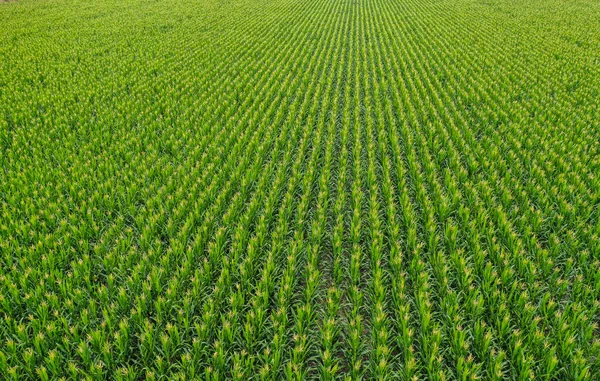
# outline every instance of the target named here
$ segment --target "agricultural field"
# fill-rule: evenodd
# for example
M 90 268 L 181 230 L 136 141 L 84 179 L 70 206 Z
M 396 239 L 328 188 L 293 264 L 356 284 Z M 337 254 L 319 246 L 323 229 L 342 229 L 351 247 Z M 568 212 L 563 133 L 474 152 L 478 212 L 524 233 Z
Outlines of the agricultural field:
M 468 380 L 600 380 L 600 1 L 588 0 L 19 0 L 0 3 L 0 380 Z

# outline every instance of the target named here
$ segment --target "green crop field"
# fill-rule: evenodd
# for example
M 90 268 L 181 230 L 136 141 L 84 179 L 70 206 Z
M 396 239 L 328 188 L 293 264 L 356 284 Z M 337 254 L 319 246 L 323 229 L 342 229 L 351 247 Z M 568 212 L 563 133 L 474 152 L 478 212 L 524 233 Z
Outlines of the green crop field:
M 592 0 L 19 0 L 0 3 L 0 380 L 468 380 L 600 380 L 600 1 Z

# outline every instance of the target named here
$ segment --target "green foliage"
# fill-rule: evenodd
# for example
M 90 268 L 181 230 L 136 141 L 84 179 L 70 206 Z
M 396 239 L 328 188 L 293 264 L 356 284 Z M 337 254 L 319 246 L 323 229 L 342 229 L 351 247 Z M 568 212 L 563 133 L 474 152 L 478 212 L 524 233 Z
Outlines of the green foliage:
M 236 0 L 166 1 L 127 0 L 23 0 L 0 4 L 0 380 L 218 380 L 387 379 L 476 380 L 587 380 L 600 375 L 600 113 L 600 5 L 597 1 L 419 0 Z

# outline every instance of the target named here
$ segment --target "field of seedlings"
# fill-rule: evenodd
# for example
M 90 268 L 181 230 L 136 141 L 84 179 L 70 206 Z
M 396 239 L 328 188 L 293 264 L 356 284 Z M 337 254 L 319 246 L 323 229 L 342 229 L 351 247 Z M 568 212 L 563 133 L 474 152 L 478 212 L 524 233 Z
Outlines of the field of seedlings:
M 599 380 L 600 368 L 600 1 L 588 0 L 19 0 L 0 3 L 0 380 L 434 380 Z

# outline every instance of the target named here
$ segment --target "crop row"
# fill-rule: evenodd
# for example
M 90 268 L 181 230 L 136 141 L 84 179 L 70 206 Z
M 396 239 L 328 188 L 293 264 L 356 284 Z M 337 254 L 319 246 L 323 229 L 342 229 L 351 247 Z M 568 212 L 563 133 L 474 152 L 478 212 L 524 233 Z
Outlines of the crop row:
M 413 0 L 309 0 L 161 2 L 103 0 L 43 3 L 25 0 L 0 7 L 0 166 L 0 379 L 238 379 L 460 379 L 590 379 L 600 372 L 600 207 L 599 82 L 597 19 L 585 15 L 594 1 L 492 2 Z

